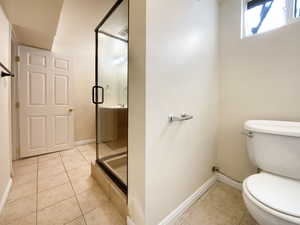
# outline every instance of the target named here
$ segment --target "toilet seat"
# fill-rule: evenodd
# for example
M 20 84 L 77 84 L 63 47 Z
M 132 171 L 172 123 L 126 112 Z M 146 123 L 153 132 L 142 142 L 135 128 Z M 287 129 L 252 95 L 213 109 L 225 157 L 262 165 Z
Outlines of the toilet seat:
M 250 176 L 246 179 L 243 184 L 243 191 L 245 196 L 255 205 L 268 213 L 287 221 L 291 222 L 295 224 L 300 224 L 300 181 L 293 180 L 291 179 L 273 175 L 268 173 L 261 173 Z

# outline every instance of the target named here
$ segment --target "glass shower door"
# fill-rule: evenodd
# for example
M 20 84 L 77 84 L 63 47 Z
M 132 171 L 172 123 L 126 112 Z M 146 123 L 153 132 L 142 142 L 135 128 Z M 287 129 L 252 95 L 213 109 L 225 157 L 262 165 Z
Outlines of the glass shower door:
M 125 193 L 127 193 L 127 157 L 128 135 L 128 106 L 127 102 L 128 82 L 128 40 L 128 8 L 127 1 L 123 1 L 100 28 L 98 32 L 98 72 L 96 80 L 98 84 L 101 88 L 98 88 L 98 99 L 104 99 L 100 104 L 96 104 L 97 130 L 97 163 L 105 172 L 121 189 Z

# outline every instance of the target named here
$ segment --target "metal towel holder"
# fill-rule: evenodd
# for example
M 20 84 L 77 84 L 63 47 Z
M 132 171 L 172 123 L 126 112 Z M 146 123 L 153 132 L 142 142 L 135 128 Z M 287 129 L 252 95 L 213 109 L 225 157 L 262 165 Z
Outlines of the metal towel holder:
M 190 120 L 194 118 L 193 117 L 192 115 L 185 114 L 187 113 L 183 113 L 179 116 L 175 116 L 171 114 L 170 116 L 169 114 L 168 120 L 169 118 L 169 122 L 182 121 Z
M 7 72 L 3 72 L 2 70 L 1 75 L 1 77 L 6 77 L 11 76 L 9 77 L 14 77 L 14 74 L 11 73 L 8 68 L 4 66 L 5 65 L 0 62 L 0 66 Z

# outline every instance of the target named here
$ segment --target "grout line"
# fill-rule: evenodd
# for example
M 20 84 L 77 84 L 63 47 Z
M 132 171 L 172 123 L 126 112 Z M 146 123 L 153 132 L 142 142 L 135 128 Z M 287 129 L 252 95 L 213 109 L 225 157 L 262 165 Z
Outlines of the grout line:
M 89 164 L 90 162 L 82 153 L 79 149 L 76 148 L 78 147 L 75 147 L 77 151 L 79 151 L 80 154 Z
M 84 214 L 79 202 L 78 197 L 73 186 L 71 179 L 66 168 L 64 163 L 62 159 L 62 155 L 60 153 L 59 155 L 61 160 L 63 164 L 63 166 L 67 175 L 68 178 L 71 186 L 74 193 L 74 195 L 76 199 L 78 206 L 80 210 L 85 224 L 87 224 Z M 76 150 L 80 152 L 77 148 Z
M 63 224 L 64 225 L 66 225 L 73 222 L 81 217 L 83 217 L 84 219 L 84 216 L 80 216 L 80 217 L 77 217 L 73 220 Z M 83 221 L 85 222 L 85 220 Z M 87 223 L 85 223 L 85 224 L 86 224 Z
M 38 209 L 38 211 L 42 211 L 46 209 L 56 205 L 64 201 L 68 200 L 72 198 L 74 198 L 75 194 L 74 195 L 62 200 L 56 202 L 45 207 L 41 209 Z M 64 184 L 54 187 L 54 188 L 68 184 L 69 183 L 64 183 Z M 46 190 L 48 191 L 51 189 Z M 42 193 L 41 191 L 40 193 Z
M 37 203 L 37 207 L 36 212 L 37 210 L 36 215 L 38 211 L 42 211 L 46 209 L 62 202 L 68 200 L 72 198 L 74 198 L 75 194 L 74 192 L 74 196 L 72 196 L 66 199 L 61 200 L 52 204 L 47 206 L 47 207 L 44 208 L 39 210 L 38 207 L 38 202 Z M 62 184 L 56 186 L 41 192 L 41 193 L 44 192 L 48 191 L 59 186 L 65 185 L 69 182 L 70 182 L 69 178 L 68 181 L 66 183 Z M 65 167 L 63 172 L 60 173 L 66 173 L 67 176 L 66 170 L 65 172 Z M 56 173 L 55 175 L 48 176 L 51 177 L 57 175 Z M 60 154 L 59 157 L 56 157 L 60 159 Z M 38 196 L 37 195 L 37 199 L 38 201 Z M 37 185 L 37 189 L 38 191 L 38 187 Z M 38 180 L 38 175 L 37 178 Z M 41 178 L 44 179 L 46 178 Z M 63 165 L 63 162 L 62 163 Z
M 82 210 L 77 197 L 77 193 L 76 193 L 74 188 L 70 177 L 63 161 L 61 152 L 58 152 L 58 157 L 63 165 L 64 171 L 60 172 L 62 173 L 64 172 L 67 176 L 68 182 L 56 186 L 51 188 L 51 189 L 54 188 L 58 187 L 58 186 L 67 184 L 69 182 L 72 189 L 74 193 L 74 195 L 69 198 L 65 199 L 50 205 L 40 210 L 38 208 L 38 197 L 39 191 L 38 187 L 39 181 L 39 164 L 40 164 L 44 163 L 40 161 L 38 157 L 37 157 L 35 174 L 36 174 L 36 191 L 35 195 L 36 199 L 35 216 L 36 220 L 35 225 L 38 225 L 38 211 L 41 211 L 53 206 L 59 203 L 75 197 L 79 208 L 81 212 L 81 216 L 82 216 L 85 223 L 86 225 L 87 223 L 84 216 L 83 210 Z M 80 217 L 78 217 L 73 220 L 69 222 L 71 222 L 79 218 Z M 24 196 L 20 198 L 19 199 L 27 197 L 28 196 Z M 85 161 L 89 161 L 83 157 Z M 52 159 L 48 159 L 44 161 L 48 161 Z M 77 149 L 75 150 L 79 151 L 81 155 L 81 152 Z M 46 190 L 44 191 L 49 191 L 50 189 Z M 52 175 L 49 177 L 54 176 L 56 175 Z M 24 217 L 20 217 L 19 219 L 23 218 Z
M 33 194 L 29 194 L 15 199 L 10 201 L 8 199 L 5 203 L 4 207 L 6 207 L 11 204 L 15 204 L 13 203 L 15 202 L 22 199 L 27 198 L 27 197 L 35 195 L 36 199 L 37 202 L 37 193 L 31 193 Z M 37 206 L 36 204 L 35 211 L 36 212 L 31 212 L 27 214 L 20 217 L 13 219 L 15 220 L 13 220 L 9 222 L 13 222 L 21 219 L 32 214 L 32 213 L 36 213 L 37 211 Z M 14 182 L 14 178 L 12 176 L 12 183 Z M 24 175 L 19 175 L 19 177 L 26 175 L 27 174 L 22 174 Z M 37 176 L 37 167 L 35 172 L 36 174 Z M 3 214 L 0 214 L 0 218 L 1 218 Z M 11 189 L 9 193 L 11 193 L 12 189 Z M 26 184 L 30 182 L 25 182 L 27 183 L 23 183 Z M 24 184 L 20 184 L 18 185 L 22 185 Z M 1 223 L 0 223 L 1 225 L 3 224 Z M 37 214 L 36 215 L 37 217 Z

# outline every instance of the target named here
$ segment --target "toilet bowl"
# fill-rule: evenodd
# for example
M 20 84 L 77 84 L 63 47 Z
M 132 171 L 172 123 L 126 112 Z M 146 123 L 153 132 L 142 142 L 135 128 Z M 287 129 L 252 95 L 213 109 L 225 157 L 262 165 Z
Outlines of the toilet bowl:
M 247 149 L 251 162 L 263 171 L 260 173 L 250 176 L 243 181 L 243 198 L 247 208 L 250 213 L 260 225 L 300 225 L 300 135 L 300 123 L 277 121 L 247 121 L 245 127 L 247 134 Z
M 243 197 L 247 208 L 252 216 L 256 219 L 259 224 L 264 225 L 291 225 L 300 224 L 300 182 L 291 179 L 278 176 L 262 172 L 262 173 L 248 177 L 243 183 Z

